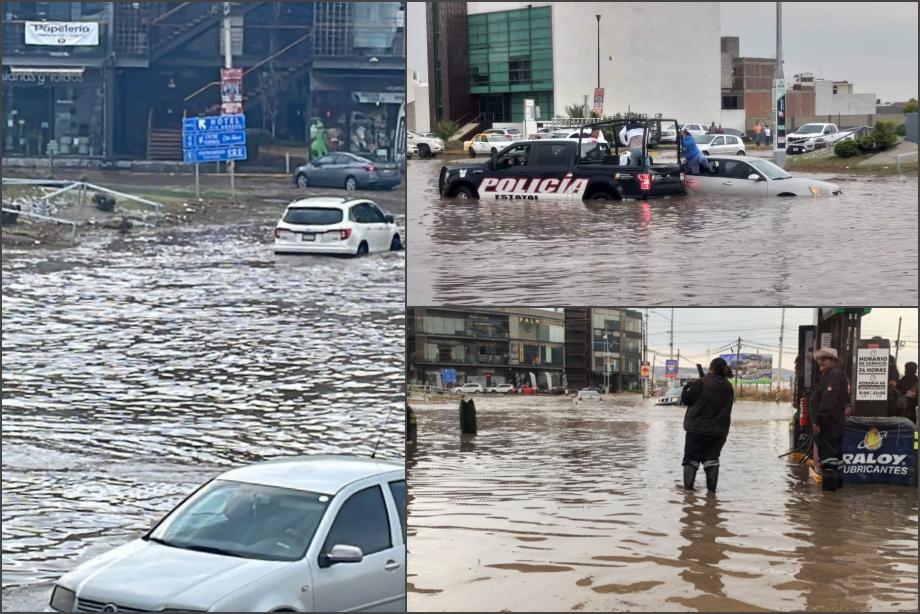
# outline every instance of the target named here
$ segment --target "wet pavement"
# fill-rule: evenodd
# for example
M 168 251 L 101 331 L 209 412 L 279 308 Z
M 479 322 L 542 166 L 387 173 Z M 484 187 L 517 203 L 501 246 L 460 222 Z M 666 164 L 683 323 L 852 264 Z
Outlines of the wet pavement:
M 276 456 L 304 453 L 348 453 L 369 455 L 381 433 L 379 457 L 400 460 L 404 457 L 403 385 L 405 252 L 394 252 L 357 259 L 273 256 L 269 237 L 283 205 L 263 203 L 228 223 L 200 224 L 122 235 L 100 232 L 85 234 L 76 247 L 57 250 L 17 250 L 5 247 L 3 267 L 2 396 L 3 463 L 2 532 L 4 598 L 61 576 L 78 562 L 138 535 L 205 480 L 231 467 Z M 43 607 L 48 592 L 28 607 Z
M 706 495 L 702 471 L 697 477 L 698 490 L 689 494 L 680 488 L 683 408 L 657 407 L 633 394 L 608 397 L 602 405 L 572 407 L 571 401 L 557 397 L 476 398 L 479 435 L 460 436 L 456 398 L 411 399 L 418 418 L 418 444 L 408 452 L 409 505 L 409 611 L 693 611 L 814 610 L 837 611 L 914 611 L 918 595 L 918 509 L 916 488 L 889 486 L 848 486 L 835 493 L 822 493 L 801 465 L 777 457 L 788 450 L 788 425 L 792 409 L 785 404 L 744 401 L 735 404 L 732 427 L 723 454 L 718 494 Z
M 914 305 L 918 299 L 917 177 L 836 178 L 844 192 L 840 197 L 749 199 L 689 196 L 641 202 L 607 202 L 557 201 L 513 202 L 440 199 L 436 191 L 440 160 L 410 161 L 408 173 L 409 304 L 493 305 L 498 304 L 579 305 L 617 302 L 648 305 L 736 305 L 827 304 Z

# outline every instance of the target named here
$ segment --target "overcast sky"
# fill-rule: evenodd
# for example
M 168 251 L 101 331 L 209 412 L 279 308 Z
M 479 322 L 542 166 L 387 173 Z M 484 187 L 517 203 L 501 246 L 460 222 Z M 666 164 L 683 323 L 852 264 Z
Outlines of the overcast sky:
M 681 367 L 692 367 L 697 362 L 704 363 L 709 350 L 715 358 L 719 349 L 742 338 L 742 353 L 772 353 L 774 366 L 778 365 L 778 349 L 781 313 L 779 308 L 764 309 L 744 308 L 733 309 L 675 308 L 674 313 L 674 351 L 681 350 Z M 877 308 L 862 319 L 862 338 L 869 338 L 876 335 L 890 339 L 893 346 L 897 336 L 899 315 L 902 319 L 900 340 L 908 342 L 899 352 L 898 365 L 902 372 L 904 362 L 918 360 L 918 310 L 914 308 L 885 309 Z M 783 368 L 792 370 L 797 349 L 799 325 L 814 324 L 815 309 L 786 308 Z M 649 310 L 649 348 L 665 354 L 669 353 L 670 308 L 655 308 Z M 633 308 L 645 314 L 645 308 Z M 682 360 L 685 355 L 689 360 Z
M 831 80 L 847 80 L 855 84 L 855 93 L 873 93 L 884 101 L 899 101 L 918 96 L 918 4 L 914 2 L 862 2 L 808 3 L 783 3 L 783 36 L 785 76 L 790 79 L 795 73 L 808 72 Z M 721 35 L 726 36 L 739 36 L 741 55 L 773 58 L 776 46 L 775 16 L 777 5 L 773 2 L 721 3 Z M 427 61 L 424 2 L 409 2 L 407 19 L 408 35 L 408 69 L 419 71 L 422 82 L 427 81 Z M 675 58 L 676 66 L 688 66 L 679 58 Z M 686 41 L 686 48 L 692 48 L 692 38 Z

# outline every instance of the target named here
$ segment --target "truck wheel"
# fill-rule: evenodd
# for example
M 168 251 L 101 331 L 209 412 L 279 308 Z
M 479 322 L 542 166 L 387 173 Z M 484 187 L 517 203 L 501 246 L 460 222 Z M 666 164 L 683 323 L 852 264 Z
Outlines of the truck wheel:
M 418 154 L 420 158 L 425 159 L 431 157 L 431 151 L 428 145 L 424 144 L 420 144 L 418 147 Z
M 613 196 L 607 192 L 601 191 L 597 191 L 592 194 L 588 198 L 588 200 L 614 200 Z
M 491 149 L 491 153 L 493 156 L 496 152 L 497 154 L 497 149 L 493 147 Z
M 462 199 L 470 199 L 476 197 L 474 190 L 470 187 L 465 185 L 461 185 L 456 189 L 454 193 L 454 197 Z
M 468 151 L 469 151 L 469 156 L 470 158 L 474 158 L 476 157 L 476 153 L 474 149 L 471 146 Z

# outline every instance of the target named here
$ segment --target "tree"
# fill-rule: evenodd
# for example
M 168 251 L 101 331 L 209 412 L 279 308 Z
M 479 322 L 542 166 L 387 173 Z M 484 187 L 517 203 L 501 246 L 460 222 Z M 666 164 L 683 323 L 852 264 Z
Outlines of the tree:
M 915 98 L 911 98 L 907 103 L 904 108 L 904 113 L 914 113 L 918 112 L 918 100 Z
M 270 133 L 273 140 L 276 138 L 276 124 L 277 116 L 279 112 L 282 84 L 277 71 L 274 66 L 274 60 L 268 62 L 268 70 L 262 71 L 259 75 L 259 93 L 263 111 L 263 131 L 267 128 Z
M 588 116 L 588 107 L 587 103 L 578 104 L 576 103 L 565 107 L 565 111 L 569 118 L 584 118 Z
M 460 129 L 457 123 L 450 120 L 441 120 L 436 125 L 433 132 L 441 139 L 446 142 Z

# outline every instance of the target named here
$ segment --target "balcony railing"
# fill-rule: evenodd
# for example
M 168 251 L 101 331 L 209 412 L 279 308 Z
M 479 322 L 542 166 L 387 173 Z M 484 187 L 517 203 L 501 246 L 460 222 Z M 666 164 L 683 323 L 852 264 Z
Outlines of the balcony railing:
M 101 58 L 106 55 L 108 48 L 108 23 L 98 22 L 99 34 L 99 45 L 69 46 L 45 45 L 34 45 L 25 43 L 26 20 L 12 20 L 3 22 L 3 57 L 16 57 L 37 56 L 67 58 Z

